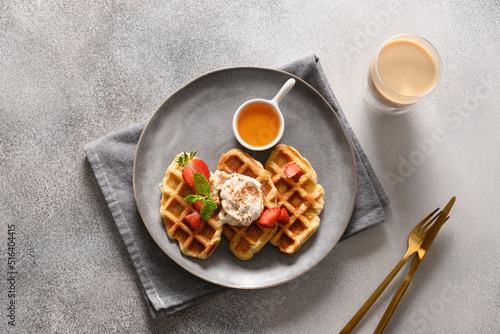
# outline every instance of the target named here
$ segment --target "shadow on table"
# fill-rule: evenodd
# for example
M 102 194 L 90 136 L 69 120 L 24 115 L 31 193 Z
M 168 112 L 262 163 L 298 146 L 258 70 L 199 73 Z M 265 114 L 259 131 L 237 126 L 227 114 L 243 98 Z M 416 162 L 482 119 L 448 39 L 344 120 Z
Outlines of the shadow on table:
M 382 170 L 377 173 L 386 187 L 394 188 L 399 183 L 404 183 L 414 173 L 416 164 L 420 162 L 419 149 L 416 139 L 418 136 L 416 127 L 411 124 L 411 117 L 409 113 L 398 115 L 390 115 L 380 114 L 370 109 L 366 106 L 364 112 L 369 121 L 368 133 L 373 144 L 372 149 L 373 154 L 369 157 L 372 161 L 378 160 L 382 166 Z

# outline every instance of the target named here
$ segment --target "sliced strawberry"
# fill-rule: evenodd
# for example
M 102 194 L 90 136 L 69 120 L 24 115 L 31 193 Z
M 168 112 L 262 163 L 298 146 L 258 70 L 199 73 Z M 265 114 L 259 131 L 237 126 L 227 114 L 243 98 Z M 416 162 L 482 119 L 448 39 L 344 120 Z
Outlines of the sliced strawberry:
M 282 211 L 278 208 L 269 208 L 264 211 L 259 218 L 258 221 L 259 224 L 264 227 L 273 227 L 277 221 Z
M 287 223 L 289 223 L 290 219 L 288 211 L 287 212 L 286 208 L 282 207 L 280 211 L 280 215 L 278 219 L 278 221 L 279 221 L 286 224 Z
M 300 172 L 301 172 L 301 168 L 296 164 L 292 162 L 292 163 L 287 164 L 284 168 L 284 174 L 285 174 L 287 178 L 292 178 Z
M 201 224 L 201 217 L 199 213 L 198 212 L 194 212 L 189 214 L 184 217 L 184 222 L 189 225 L 189 226 L 192 230 L 196 230 Z
M 199 213 L 201 213 L 201 209 L 203 204 L 203 200 L 196 202 L 192 204 L 193 208 Z
M 203 175 L 208 181 L 210 177 L 210 172 L 207 166 L 202 160 L 198 159 L 194 159 L 190 160 L 184 167 L 182 171 L 182 175 L 184 179 L 190 186 L 195 187 L 194 180 L 193 182 L 193 177 L 194 173 L 199 173 Z

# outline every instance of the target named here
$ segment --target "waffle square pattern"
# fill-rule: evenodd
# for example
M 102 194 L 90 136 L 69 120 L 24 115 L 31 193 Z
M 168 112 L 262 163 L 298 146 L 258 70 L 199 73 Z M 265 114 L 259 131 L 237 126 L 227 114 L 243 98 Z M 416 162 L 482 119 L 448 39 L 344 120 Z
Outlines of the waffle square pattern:
M 265 164 L 265 169 L 271 174 L 271 178 L 278 191 L 278 207 L 285 207 L 291 217 L 288 223 L 278 222 L 278 229 L 274 236 L 270 239 L 270 243 L 278 247 L 283 253 L 294 254 L 318 228 L 320 224 L 320 220 L 319 216 L 324 207 L 324 190 L 322 186 L 318 184 L 316 172 L 313 169 L 308 161 L 300 155 L 298 151 L 291 147 L 280 143 L 270 155 Z M 284 167 L 288 164 L 293 162 L 298 165 L 301 170 L 298 174 L 289 179 L 284 173 Z
M 251 177 L 255 179 L 261 184 L 264 201 L 264 210 L 277 206 L 277 202 L 278 194 L 269 174 L 263 167 L 261 163 L 239 149 L 232 149 L 221 156 L 217 168 L 219 170 L 230 174 L 237 173 Z M 223 233 L 229 240 L 229 248 L 236 257 L 241 260 L 247 260 L 253 257 L 254 254 L 260 251 L 263 246 L 272 238 L 277 229 L 277 225 L 271 228 L 260 226 L 256 220 L 248 226 L 235 226 L 224 224 Z
M 212 217 L 206 221 L 202 220 L 200 227 L 193 231 L 184 221 L 185 216 L 195 211 L 191 203 L 186 202 L 184 198 L 189 195 L 195 193 L 195 189 L 187 184 L 182 177 L 182 168 L 176 161 L 179 156 L 177 156 L 167 169 L 163 180 L 161 184 L 162 197 L 161 202 L 160 213 L 163 219 L 169 238 L 178 240 L 180 249 L 185 255 L 197 258 L 204 259 L 208 258 L 213 252 L 220 242 L 223 226 L 219 224 L 218 220 Z

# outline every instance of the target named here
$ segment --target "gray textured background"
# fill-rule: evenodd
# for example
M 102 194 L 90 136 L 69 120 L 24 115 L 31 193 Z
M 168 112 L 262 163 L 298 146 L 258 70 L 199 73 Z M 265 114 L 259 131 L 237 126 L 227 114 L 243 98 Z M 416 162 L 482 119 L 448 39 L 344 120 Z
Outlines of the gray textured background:
M 0 175 L 1 185 L 0 274 L 0 328 L 15 333 L 164 333 L 244 332 L 313 333 L 338 332 L 404 254 L 408 232 L 420 218 L 437 206 L 443 206 L 452 195 L 457 195 L 457 204 L 386 330 L 393 333 L 496 333 L 500 331 L 499 237 L 499 104 L 500 5 L 498 1 L 416 1 L 412 2 L 356 1 L 273 1 L 265 4 L 245 1 L 46 1 L 3 1 L 0 5 Z M 314 52 L 320 59 L 336 95 L 392 201 L 387 222 L 339 244 L 329 256 L 312 271 L 287 284 L 274 288 L 255 291 L 227 290 L 191 308 L 155 321 L 150 318 L 133 267 L 83 153 L 82 144 L 147 118 L 170 93 L 192 79 L 208 71 L 224 67 L 240 65 L 275 67 Z M 430 40 L 442 54 L 445 73 L 436 91 L 411 114 L 390 118 L 370 113 L 363 104 L 361 88 L 369 60 L 377 46 L 392 35 L 409 32 L 418 34 Z M 6 297 L 7 224 L 17 225 L 18 274 L 17 325 L 14 330 L 6 325 Z M 373 331 L 391 296 L 385 294 L 358 327 L 361 333 Z M 397 285 L 391 284 L 387 291 L 394 292 Z

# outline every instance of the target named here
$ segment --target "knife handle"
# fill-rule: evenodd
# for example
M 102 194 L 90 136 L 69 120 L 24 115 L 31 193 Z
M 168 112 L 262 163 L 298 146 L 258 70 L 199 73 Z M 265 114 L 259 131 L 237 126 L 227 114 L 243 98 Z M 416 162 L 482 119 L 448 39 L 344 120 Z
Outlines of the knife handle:
M 374 332 L 374 334 L 378 334 L 382 333 L 389 321 L 392 315 L 396 309 L 399 303 L 410 284 L 413 277 L 415 271 L 407 274 L 401 283 L 391 301 L 377 327 Z

